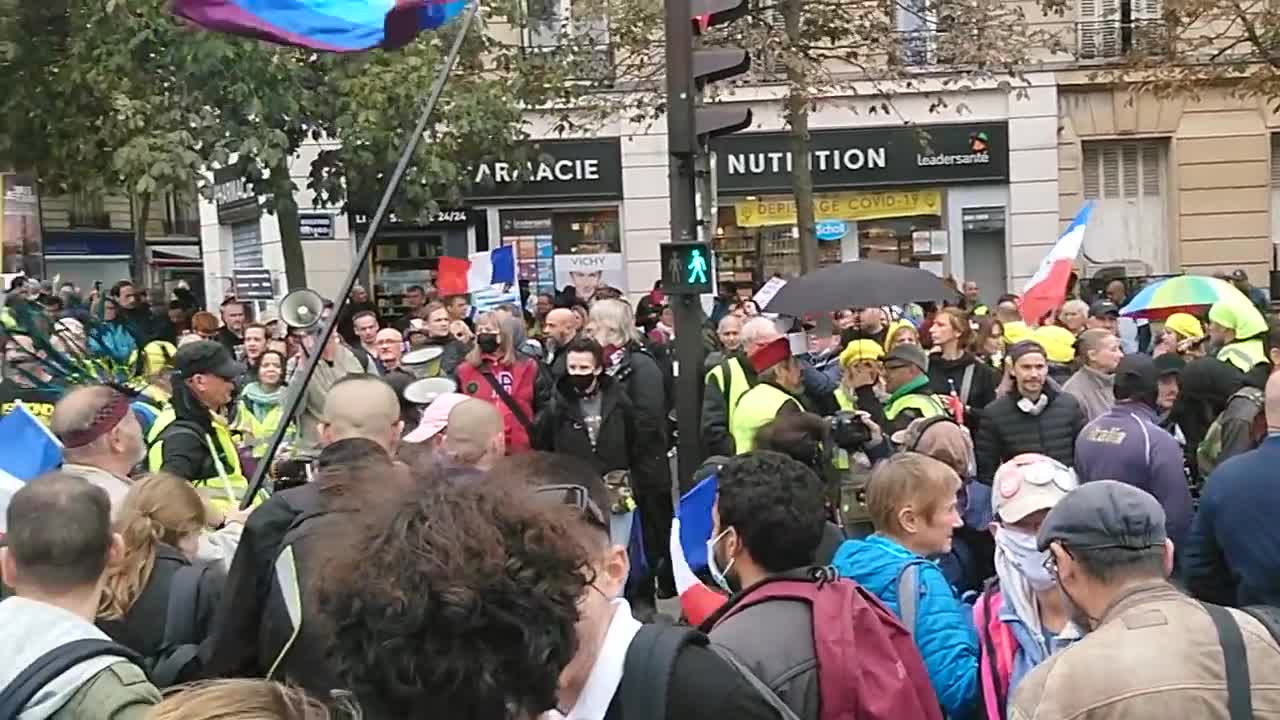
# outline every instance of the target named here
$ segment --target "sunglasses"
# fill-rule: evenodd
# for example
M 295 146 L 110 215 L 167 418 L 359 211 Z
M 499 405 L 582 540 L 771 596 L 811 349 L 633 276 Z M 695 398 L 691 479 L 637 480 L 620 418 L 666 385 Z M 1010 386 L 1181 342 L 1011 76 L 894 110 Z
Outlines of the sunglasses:
M 581 485 L 563 484 L 555 484 L 538 487 L 535 491 L 535 495 L 541 496 L 546 495 L 549 499 L 553 498 L 557 503 L 575 508 L 582 513 L 585 519 L 603 529 L 610 531 L 610 523 L 596 503 L 589 496 L 587 489 Z

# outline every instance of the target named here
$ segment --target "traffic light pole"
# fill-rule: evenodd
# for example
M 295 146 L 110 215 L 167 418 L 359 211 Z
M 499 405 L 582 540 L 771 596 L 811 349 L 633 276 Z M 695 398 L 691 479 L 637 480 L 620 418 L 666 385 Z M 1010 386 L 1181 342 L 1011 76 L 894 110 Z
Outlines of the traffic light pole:
M 695 125 L 695 89 L 692 72 L 693 34 L 690 0 L 665 0 L 667 84 L 667 122 L 668 126 L 671 242 L 690 242 L 697 239 L 695 203 L 697 139 Z M 703 311 L 697 293 L 667 294 L 675 316 L 676 352 L 679 374 L 676 380 L 676 411 L 679 434 L 678 453 L 678 483 L 682 491 L 688 488 L 702 459 L 701 424 L 701 378 L 704 359 L 702 340 Z M 706 198 L 704 202 L 715 202 L 714 198 Z

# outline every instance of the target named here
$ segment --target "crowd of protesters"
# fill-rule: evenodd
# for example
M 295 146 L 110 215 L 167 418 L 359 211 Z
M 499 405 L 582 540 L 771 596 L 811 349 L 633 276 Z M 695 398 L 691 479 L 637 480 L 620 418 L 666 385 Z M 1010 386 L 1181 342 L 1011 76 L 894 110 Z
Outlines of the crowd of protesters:
M 1023 321 L 1014 295 L 984 305 L 978 285 L 964 282 L 954 304 L 843 309 L 824 319 L 765 316 L 747 288 L 724 288 L 698 339 L 706 354 L 700 431 L 706 460 L 699 478 L 672 477 L 676 323 L 660 287 L 631 303 L 607 286 L 532 296 L 527 303 L 474 308 L 468 295 L 439 296 L 427 283 L 405 292 L 408 313 L 386 317 L 363 287 L 323 311 L 338 329 L 328 341 L 230 297 L 208 313 L 183 289 L 164 299 L 122 280 L 102 293 L 18 281 L 6 295 L 0 417 L 21 403 L 60 440 L 62 468 L 25 483 L 8 500 L 0 559 L 0 636 L 13 651 L 0 662 L 0 717 L 65 720 L 155 718 L 404 718 L 617 720 L 621 718 L 968 718 L 1271 717 L 1280 705 L 1280 498 L 1266 464 L 1280 453 L 1280 325 L 1244 277 L 1232 278 L 1249 300 L 1146 322 L 1119 315 L 1133 288 L 1113 281 L 1100 297 L 1070 297 L 1040 324 Z M 708 474 L 717 482 L 702 572 L 688 572 L 674 497 Z M 682 596 L 692 582 L 717 598 L 710 612 L 695 614 Z M 112 367 L 118 381 L 91 382 L 84 366 Z M 264 488 L 249 487 L 258 463 L 270 464 Z M 316 373 L 303 385 L 298 371 L 316 354 Z M 269 455 L 268 440 L 280 430 L 285 446 Z

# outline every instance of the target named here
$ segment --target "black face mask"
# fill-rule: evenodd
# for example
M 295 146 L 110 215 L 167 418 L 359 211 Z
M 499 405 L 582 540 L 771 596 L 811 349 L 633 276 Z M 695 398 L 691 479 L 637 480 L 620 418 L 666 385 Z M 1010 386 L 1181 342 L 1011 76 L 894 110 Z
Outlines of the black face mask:
M 589 394 L 596 381 L 597 376 L 593 374 L 587 375 L 568 375 L 568 382 L 575 393 L 580 396 L 585 396 Z
M 491 333 L 483 333 L 476 336 L 477 346 L 483 354 L 493 354 L 499 349 L 499 338 L 497 334 Z

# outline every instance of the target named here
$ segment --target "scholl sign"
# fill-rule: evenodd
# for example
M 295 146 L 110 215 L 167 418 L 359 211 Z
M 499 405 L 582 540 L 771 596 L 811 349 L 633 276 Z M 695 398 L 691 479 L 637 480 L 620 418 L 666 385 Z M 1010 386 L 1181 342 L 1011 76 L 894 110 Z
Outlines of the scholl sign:
M 820 241 L 834 241 L 839 240 L 846 236 L 848 232 L 848 225 L 845 221 L 837 220 L 831 220 L 829 221 L 819 221 L 815 223 L 815 232 L 816 238 Z

